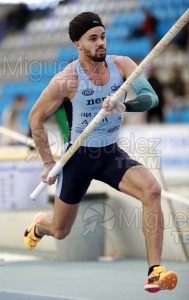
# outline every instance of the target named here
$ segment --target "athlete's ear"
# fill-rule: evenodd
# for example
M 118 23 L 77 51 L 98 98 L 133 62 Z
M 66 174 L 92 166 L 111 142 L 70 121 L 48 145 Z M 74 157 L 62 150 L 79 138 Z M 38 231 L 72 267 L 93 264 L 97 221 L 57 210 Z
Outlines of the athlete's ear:
M 76 48 L 79 50 L 82 50 L 82 47 L 80 42 L 79 41 L 75 41 L 74 43 Z

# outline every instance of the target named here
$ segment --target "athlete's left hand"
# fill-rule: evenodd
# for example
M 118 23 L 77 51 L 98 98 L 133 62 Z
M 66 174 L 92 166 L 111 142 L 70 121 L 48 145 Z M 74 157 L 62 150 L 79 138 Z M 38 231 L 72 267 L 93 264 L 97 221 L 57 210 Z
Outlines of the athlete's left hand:
M 110 114 L 115 114 L 125 112 L 126 107 L 125 106 L 124 104 L 119 101 L 115 104 L 112 105 L 110 102 L 111 99 L 113 95 L 108 95 L 110 96 L 107 96 L 105 100 L 104 100 L 102 105 L 104 110 L 105 110 L 105 116 L 112 115 Z
M 44 166 L 44 168 L 41 174 L 41 178 L 43 182 L 49 184 L 47 185 L 51 185 L 54 184 L 57 178 L 57 176 L 51 177 L 48 179 L 47 178 L 50 171 L 51 171 L 55 164 L 55 162 L 51 162 L 53 163 L 50 163 Z

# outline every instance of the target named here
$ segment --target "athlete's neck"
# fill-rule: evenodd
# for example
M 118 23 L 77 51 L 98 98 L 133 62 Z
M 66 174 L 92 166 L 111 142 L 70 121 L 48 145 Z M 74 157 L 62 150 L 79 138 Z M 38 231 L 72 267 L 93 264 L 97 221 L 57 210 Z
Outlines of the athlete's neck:
M 105 70 L 107 67 L 106 61 L 100 62 L 95 62 L 90 59 L 87 59 L 83 60 L 80 58 L 78 58 L 78 61 L 83 69 L 87 75 L 98 74 L 102 74 L 106 71 Z

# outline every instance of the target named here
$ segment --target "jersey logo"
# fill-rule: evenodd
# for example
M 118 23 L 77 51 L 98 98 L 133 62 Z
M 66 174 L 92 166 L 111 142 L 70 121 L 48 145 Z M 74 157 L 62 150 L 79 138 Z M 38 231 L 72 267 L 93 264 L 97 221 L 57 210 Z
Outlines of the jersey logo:
M 91 99 L 87 100 L 87 105 L 101 104 L 104 100 L 106 97 L 102 97 L 102 98 Z
M 86 117 L 85 118 L 91 117 L 91 113 L 81 112 L 80 116 L 82 117 Z
M 115 83 L 112 87 L 111 85 L 111 90 L 113 91 L 117 91 L 120 87 L 121 86 L 117 86 Z
M 93 89 L 88 89 L 90 88 L 86 89 L 82 91 L 82 95 L 87 96 L 91 95 L 95 92 L 94 91 Z

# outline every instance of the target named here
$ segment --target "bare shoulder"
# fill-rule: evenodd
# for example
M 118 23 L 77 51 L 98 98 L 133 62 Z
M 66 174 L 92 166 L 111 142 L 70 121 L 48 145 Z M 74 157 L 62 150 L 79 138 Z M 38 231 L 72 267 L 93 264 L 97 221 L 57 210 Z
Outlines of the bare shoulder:
M 129 74 L 130 75 L 135 69 L 136 69 L 137 65 L 132 59 L 127 56 L 121 56 L 111 55 L 110 57 L 117 67 L 120 73 L 125 80 Z
M 77 89 L 78 81 L 78 76 L 74 66 L 73 62 L 69 64 L 68 64 L 63 70 L 55 75 L 50 82 L 47 88 L 49 92 L 59 98 L 60 97 L 64 99 L 64 98 L 68 98 L 71 99 L 73 94 L 74 94 Z

